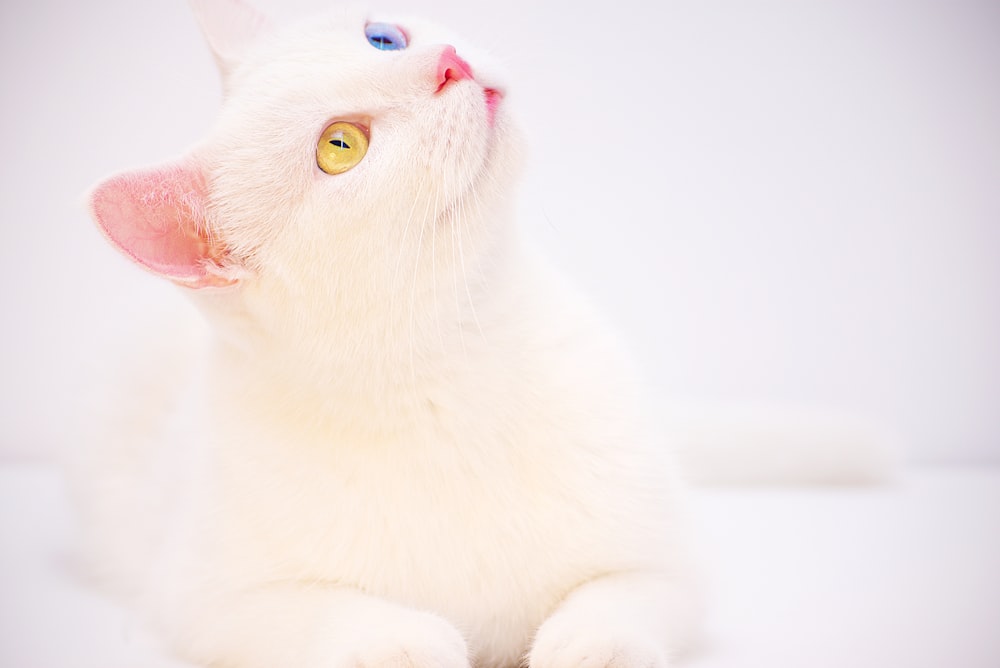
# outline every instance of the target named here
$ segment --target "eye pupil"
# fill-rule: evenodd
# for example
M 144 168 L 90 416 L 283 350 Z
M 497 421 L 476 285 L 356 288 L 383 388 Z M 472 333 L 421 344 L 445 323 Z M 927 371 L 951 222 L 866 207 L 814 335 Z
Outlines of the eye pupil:
M 340 139 L 333 139 L 328 142 L 332 145 L 344 149 L 350 149 L 351 147 L 344 141 Z

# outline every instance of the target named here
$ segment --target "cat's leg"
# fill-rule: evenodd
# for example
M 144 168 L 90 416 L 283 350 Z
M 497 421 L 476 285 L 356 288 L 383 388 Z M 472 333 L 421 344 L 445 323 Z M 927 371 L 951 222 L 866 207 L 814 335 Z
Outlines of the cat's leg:
M 268 585 L 253 591 L 204 599 L 184 605 L 177 618 L 183 621 L 170 633 L 176 650 L 186 658 L 203 664 L 244 668 L 369 668 L 469 668 L 465 640 L 455 627 L 439 616 L 392 603 L 349 588 L 304 584 Z
M 538 630 L 528 660 L 529 668 L 666 668 L 675 654 L 691 645 L 699 626 L 702 606 L 700 588 L 695 581 L 641 573 L 625 573 L 601 577 L 580 586 L 568 596 Z

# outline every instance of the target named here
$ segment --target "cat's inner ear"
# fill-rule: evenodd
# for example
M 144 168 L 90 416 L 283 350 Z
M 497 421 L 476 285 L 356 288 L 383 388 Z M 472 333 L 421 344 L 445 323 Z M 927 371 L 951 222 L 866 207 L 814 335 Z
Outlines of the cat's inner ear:
M 138 264 L 157 274 L 187 287 L 197 288 L 231 286 L 236 280 L 225 276 L 223 267 L 228 257 L 225 245 L 211 235 L 205 225 L 205 209 L 207 193 L 204 176 L 199 168 L 190 163 L 181 163 L 126 173 L 112 177 L 96 187 L 89 198 L 93 218 L 114 246 Z
M 243 0 L 189 0 L 222 75 L 224 82 L 232 70 L 240 63 L 247 48 L 264 33 L 270 30 L 270 21 L 263 14 Z

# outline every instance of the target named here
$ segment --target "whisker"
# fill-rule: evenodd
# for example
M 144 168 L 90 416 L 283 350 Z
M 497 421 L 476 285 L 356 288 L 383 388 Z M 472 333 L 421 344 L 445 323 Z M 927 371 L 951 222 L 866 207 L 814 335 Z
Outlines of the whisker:
M 458 274 L 456 270 L 456 264 L 457 255 L 461 252 L 460 247 L 456 253 L 456 245 L 461 242 L 458 236 L 458 227 L 455 221 L 455 217 L 464 214 L 464 192 L 458 200 L 456 208 L 449 217 L 451 248 L 451 262 L 450 269 L 452 280 L 455 303 L 455 320 L 458 330 L 463 356 L 467 358 L 468 352 L 466 346 L 462 314 L 463 310 L 460 299 L 458 283 Z M 463 268 L 463 280 L 464 278 L 464 266 Z
M 409 237 L 409 230 L 414 219 L 414 213 L 427 178 L 426 172 L 422 171 L 420 177 L 406 221 L 398 241 L 399 247 L 391 281 L 390 312 L 391 321 L 389 325 L 395 329 L 400 320 L 396 317 L 398 305 L 397 301 L 400 293 L 399 284 L 403 254 L 410 248 Z M 407 339 L 411 380 L 411 391 L 414 395 L 414 401 L 416 401 L 415 389 L 416 385 L 416 377 L 414 357 L 413 330 L 413 322 L 411 317 L 408 324 Z M 410 314 L 412 317 L 413 305 L 411 301 Z M 419 248 L 417 254 L 419 258 Z
M 397 289 L 402 257 L 404 252 L 407 247 L 407 235 L 420 194 L 423 190 L 424 184 L 426 180 L 426 172 L 422 172 L 419 183 L 401 235 L 401 241 L 394 268 L 392 282 L 392 293 L 390 305 L 394 313 L 395 301 L 398 291 Z
M 466 274 L 465 283 L 467 296 L 469 300 L 473 318 L 482 341 L 488 345 L 489 343 L 481 324 L 475 305 L 475 301 L 472 296 L 467 275 Z M 482 251 L 475 253 L 478 274 L 477 288 L 482 291 L 488 293 L 490 288 L 489 283 L 485 269 L 482 263 Z M 474 211 L 474 218 L 480 218 L 484 212 L 484 208 L 477 189 L 471 189 Z M 471 241 L 474 236 L 471 227 L 465 226 Z M 464 252 L 461 258 L 463 265 L 463 272 L 465 272 Z
M 438 225 L 439 199 L 442 193 L 442 188 L 440 183 L 435 190 L 434 205 L 431 216 L 432 217 L 431 224 L 432 233 L 431 244 L 431 250 L 432 270 L 431 275 L 433 300 L 434 306 L 434 316 L 436 324 L 441 351 L 445 352 L 445 343 L 441 320 L 442 316 L 438 300 L 438 289 L 436 259 L 437 261 L 436 238 L 436 233 Z
M 475 300 L 472 295 L 466 266 L 464 248 L 464 241 L 462 238 L 462 228 L 466 226 L 466 215 L 468 203 L 465 198 L 465 194 L 462 195 L 461 208 L 462 215 L 457 226 L 457 230 L 459 255 L 459 259 L 466 296 L 469 304 L 469 308 L 481 340 L 486 341 L 485 335 L 479 319 L 475 304 Z
M 419 221 L 419 232 L 411 282 L 409 317 L 409 356 L 414 392 L 416 392 L 417 384 L 415 357 L 416 340 L 415 333 L 415 301 L 423 240 L 430 204 L 430 199 L 426 198 L 424 211 Z

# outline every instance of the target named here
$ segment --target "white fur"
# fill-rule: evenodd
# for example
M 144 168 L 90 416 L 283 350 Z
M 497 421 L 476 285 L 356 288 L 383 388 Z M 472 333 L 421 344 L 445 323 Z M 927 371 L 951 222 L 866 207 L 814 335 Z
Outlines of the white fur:
M 220 273 L 240 280 L 235 287 L 190 292 L 209 327 L 174 323 L 186 336 L 163 333 L 179 352 L 153 353 L 118 406 L 122 416 L 92 462 L 89 523 L 93 557 L 119 589 L 134 598 L 179 654 L 202 664 L 245 668 L 383 666 L 514 666 L 526 659 L 533 668 L 664 666 L 697 628 L 699 597 L 675 476 L 641 415 L 639 390 L 626 357 L 587 304 L 519 240 L 511 215 L 511 188 L 518 166 L 519 138 L 503 105 L 493 128 L 485 121 L 481 88 L 467 80 L 433 96 L 434 65 L 444 44 L 453 44 L 488 86 L 500 82 L 485 56 L 427 23 L 402 21 L 412 40 L 407 51 L 381 53 L 366 44 L 362 14 L 341 12 L 280 31 L 264 31 L 236 63 L 232 50 L 225 54 L 227 96 L 218 124 L 191 157 L 208 175 L 207 229 L 232 251 Z M 357 168 L 336 177 L 321 173 L 312 158 L 317 135 L 333 119 L 370 123 L 372 148 Z

